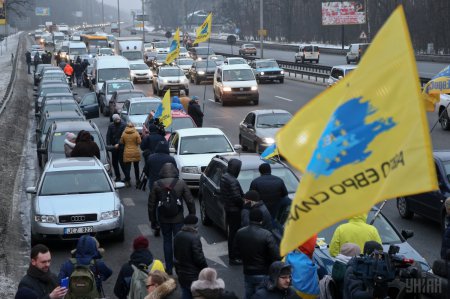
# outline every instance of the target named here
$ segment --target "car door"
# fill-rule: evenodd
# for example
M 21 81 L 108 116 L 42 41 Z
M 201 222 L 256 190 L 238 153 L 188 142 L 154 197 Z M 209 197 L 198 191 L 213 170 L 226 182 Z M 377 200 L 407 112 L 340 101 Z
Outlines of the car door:
M 129 118 L 130 102 L 129 100 L 126 100 L 124 104 L 120 113 L 120 115 L 124 122 L 127 123 L 129 122 Z
M 217 161 L 213 161 L 214 165 L 211 170 L 211 174 L 208 179 L 207 189 L 208 195 L 207 201 L 205 203 L 208 216 L 219 226 L 223 229 L 225 229 L 225 222 L 226 224 L 225 216 L 225 212 L 224 203 L 221 195 L 220 188 L 220 183 L 221 177 L 226 171 L 226 165 Z
M 246 148 L 253 148 L 254 146 L 254 141 L 256 137 L 255 134 L 255 121 L 256 115 L 252 112 L 250 112 L 246 117 L 244 120 L 244 124 L 242 130 L 242 143 L 248 147 Z
M 100 101 L 100 105 L 102 105 L 104 110 L 108 105 L 108 103 L 106 103 L 106 84 L 107 86 L 106 82 L 105 82 L 102 87 L 99 93 Z
M 99 117 L 99 109 L 98 104 L 95 93 L 93 92 L 92 92 L 85 95 L 84 95 L 79 104 L 82 111 L 86 118 L 86 119 L 97 118 Z

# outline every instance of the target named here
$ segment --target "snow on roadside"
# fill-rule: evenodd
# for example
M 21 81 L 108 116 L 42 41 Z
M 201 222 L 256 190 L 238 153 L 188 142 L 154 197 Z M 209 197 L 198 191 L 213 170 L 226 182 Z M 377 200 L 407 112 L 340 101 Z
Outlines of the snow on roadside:
M 18 44 L 20 32 L 16 33 L 17 34 L 10 35 L 3 40 L 0 44 L 0 69 L 2 70 L 0 73 L 0 99 L 3 98 L 10 80 L 12 69 L 12 61 L 11 54 L 16 55 L 17 51 Z M 21 57 L 18 58 L 21 59 Z

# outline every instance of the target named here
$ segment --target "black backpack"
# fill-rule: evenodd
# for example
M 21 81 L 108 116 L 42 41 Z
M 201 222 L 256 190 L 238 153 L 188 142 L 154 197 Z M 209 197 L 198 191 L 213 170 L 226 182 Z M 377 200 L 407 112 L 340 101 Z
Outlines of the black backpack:
M 169 186 L 165 186 L 161 181 L 157 181 L 157 183 L 161 189 L 160 198 L 158 205 L 158 209 L 159 213 L 168 218 L 175 217 L 182 209 L 182 204 L 181 200 L 177 197 L 176 193 L 173 189 L 179 179 L 174 179 Z

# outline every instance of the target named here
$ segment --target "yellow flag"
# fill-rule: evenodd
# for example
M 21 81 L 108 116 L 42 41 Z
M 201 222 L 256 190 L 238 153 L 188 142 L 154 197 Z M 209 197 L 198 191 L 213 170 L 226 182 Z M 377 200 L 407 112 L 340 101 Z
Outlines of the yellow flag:
M 425 86 L 423 90 L 423 95 L 426 105 L 427 111 L 434 112 L 435 108 L 435 105 L 439 102 L 440 98 L 440 94 L 446 93 L 450 93 L 450 66 L 448 66 L 442 70 L 429 81 Z
M 168 89 L 165 94 L 163 98 L 162 102 L 158 107 L 158 108 L 155 113 L 154 118 L 159 118 L 160 122 L 162 122 L 164 126 L 166 128 L 171 125 L 172 121 L 171 110 L 170 89 Z
M 179 56 L 180 48 L 180 43 L 179 28 L 176 29 L 175 35 L 170 46 L 169 52 L 166 57 L 165 63 L 168 64 L 169 64 Z
M 328 89 L 312 100 L 277 134 L 277 145 L 281 154 L 304 174 L 291 207 L 280 249 L 282 256 L 304 242 L 312 235 L 339 221 L 367 211 L 378 202 L 404 195 L 420 193 L 438 189 L 425 111 L 421 95 L 416 66 L 403 8 L 399 7 L 393 13 L 378 33 L 356 69 L 333 87 Z M 394 43 L 396 47 L 385 47 Z
M 196 29 L 196 38 L 194 42 L 194 44 L 204 42 L 209 39 L 211 33 L 212 21 L 212 13 L 210 13 L 205 20 L 201 26 Z

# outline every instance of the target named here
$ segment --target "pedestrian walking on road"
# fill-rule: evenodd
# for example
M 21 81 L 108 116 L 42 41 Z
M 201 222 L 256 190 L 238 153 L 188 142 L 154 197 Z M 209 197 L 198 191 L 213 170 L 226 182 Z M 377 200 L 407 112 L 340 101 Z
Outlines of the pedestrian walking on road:
M 38 51 L 37 50 L 33 58 L 34 66 L 34 72 L 36 72 L 37 67 L 41 62 L 42 64 L 41 58 Z
M 176 235 L 174 239 L 174 262 L 178 280 L 182 290 L 182 299 L 192 299 L 191 284 L 198 279 L 201 270 L 208 267 L 203 251 L 201 242 L 197 227 L 198 219 L 195 215 L 187 215 L 184 220 L 182 229 Z
M 37 296 L 39 298 L 62 299 L 67 293 L 67 289 L 59 286 L 59 282 L 55 274 L 50 271 L 51 255 L 48 247 L 42 244 L 37 244 L 31 248 L 30 256 L 31 260 L 30 264 L 27 270 L 27 274 L 23 277 L 19 283 L 18 290 L 16 296 L 20 296 L 26 293 L 34 292 Z
M 241 214 L 241 227 L 249 226 L 250 220 L 249 213 L 254 209 L 258 209 L 261 211 L 263 216 L 262 225 L 263 228 L 269 231 L 273 230 L 272 218 L 267 208 L 264 203 L 260 199 L 259 193 L 253 190 L 249 190 L 244 196 L 244 205 Z
M 150 193 L 152 189 L 155 182 L 160 179 L 160 172 L 164 164 L 169 163 L 173 164 L 176 170 L 177 165 L 175 159 L 170 155 L 168 142 L 166 140 L 158 142 L 155 148 L 155 153 L 147 156 L 145 163 L 144 172 L 148 179 L 148 184 Z
M 154 182 L 148 202 L 148 214 L 151 226 L 159 235 L 159 226 L 163 235 L 163 242 L 166 271 L 169 275 L 172 275 L 173 265 L 173 239 L 183 226 L 184 215 L 183 210 L 183 202 L 185 202 L 190 215 L 195 215 L 195 206 L 194 199 L 189 188 L 183 180 L 178 178 L 178 169 L 171 163 L 165 163 L 161 169 L 160 174 L 161 179 Z
M 31 53 L 28 51 L 25 53 L 27 66 L 28 70 L 28 74 L 31 74 L 31 69 L 30 71 L 32 59 L 31 58 Z
M 130 175 L 132 164 L 134 168 L 135 180 L 137 187 L 140 183 L 139 177 L 140 173 L 139 168 L 139 163 L 141 156 L 139 145 L 141 144 L 141 140 L 140 136 L 133 123 L 129 122 L 122 135 L 120 140 L 120 144 L 123 144 L 124 148 L 123 158 L 125 169 L 124 171 L 125 179 L 124 181 L 127 187 L 131 187 L 131 179 Z
M 192 118 L 198 127 L 202 127 L 203 123 L 203 119 L 204 115 L 199 104 L 199 100 L 198 97 L 194 96 L 193 96 L 191 101 L 189 103 L 188 109 L 188 113 Z
M 73 68 L 74 72 L 74 74 L 76 81 L 77 87 L 81 87 L 82 79 L 82 73 L 83 71 L 81 63 L 81 58 L 78 56 L 75 63 L 74 64 Z
M 243 204 L 243 192 L 240 184 L 237 178 L 240 172 L 242 162 L 238 159 L 230 159 L 226 173 L 221 176 L 220 183 L 220 187 L 222 198 L 224 202 L 224 207 L 226 215 L 226 222 L 228 226 L 228 245 L 229 265 L 240 265 L 242 262 L 237 254 L 233 250 L 233 242 L 236 232 L 239 230 L 241 222 L 241 212 Z
M 301 299 L 296 293 L 290 286 L 292 281 L 292 271 L 291 266 L 279 261 L 272 263 L 269 269 L 269 277 L 264 283 L 252 297 L 252 299 Z
M 164 142 L 166 141 L 164 137 L 159 132 L 158 128 L 152 123 L 150 123 L 148 129 L 148 134 L 144 136 L 141 144 L 140 147 L 141 148 L 144 160 L 147 160 L 148 157 L 155 152 L 156 147 L 159 142 Z
M 231 298 L 235 299 L 239 298 L 233 292 L 229 292 L 225 290 L 225 284 L 223 280 L 217 277 L 217 271 L 212 268 L 205 268 L 201 270 L 199 275 L 198 280 L 194 281 L 191 286 L 192 297 L 195 299 L 226 299 Z
M 127 125 L 122 120 L 118 114 L 113 114 L 112 119 L 113 121 L 108 127 L 106 138 L 106 142 L 108 146 L 110 146 L 112 164 L 114 171 L 115 177 L 115 181 L 117 182 L 121 181 L 120 167 L 124 173 L 125 171 L 125 167 L 123 163 L 123 146 L 120 145 L 120 139 Z

